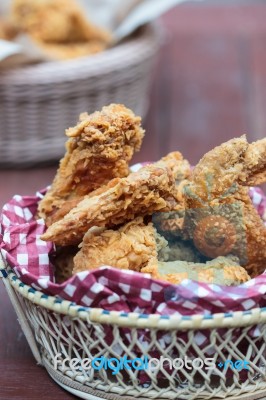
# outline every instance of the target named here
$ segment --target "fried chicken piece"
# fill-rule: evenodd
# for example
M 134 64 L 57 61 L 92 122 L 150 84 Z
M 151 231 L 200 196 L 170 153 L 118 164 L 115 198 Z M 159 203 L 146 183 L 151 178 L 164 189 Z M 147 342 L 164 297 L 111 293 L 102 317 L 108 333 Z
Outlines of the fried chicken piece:
M 157 267 L 155 264 L 142 268 L 141 272 L 146 273 L 150 273 L 154 279 L 165 280 L 173 284 L 180 284 L 183 280 L 188 279 L 194 280 L 200 282 L 230 286 L 235 286 L 247 282 L 250 278 L 245 269 L 239 265 L 239 260 L 235 257 L 230 256 L 226 257 L 219 257 L 204 264 L 200 263 L 195 263 L 183 261 L 165 262 L 158 262 Z
M 45 219 L 46 225 L 48 226 L 62 218 L 65 215 L 81 201 L 85 195 L 106 184 L 112 179 L 118 177 L 126 177 L 129 173 L 129 168 L 128 163 L 131 159 L 135 151 L 139 151 L 145 131 L 141 127 L 141 118 L 134 115 L 134 113 L 123 105 L 115 104 L 111 104 L 100 111 L 89 115 L 85 113 L 80 116 L 81 121 L 73 128 L 67 129 L 66 134 L 69 138 L 66 144 L 66 153 L 61 162 L 51 188 L 40 203 L 38 208 L 40 216 Z
M 192 175 L 190 184 L 185 187 L 184 195 L 186 204 L 186 212 L 184 224 L 184 228 L 200 252 L 209 257 L 213 257 L 231 254 L 236 255 L 249 274 L 253 277 L 263 272 L 266 266 L 266 227 L 254 207 L 248 193 L 250 184 L 259 184 L 266 181 L 266 138 L 251 144 L 247 142 L 246 137 L 243 136 L 225 143 L 206 154 L 195 168 Z
M 177 195 L 180 202 L 183 201 L 182 188 L 183 190 L 184 183 L 187 183 L 187 179 L 189 179 L 191 175 L 191 167 L 189 163 L 183 156 L 180 152 L 176 151 L 175 152 L 171 152 L 166 155 L 166 156 L 161 158 L 157 163 L 157 164 L 162 163 L 167 163 L 168 167 L 171 169 L 175 179 L 176 183 Z
M 59 245 L 80 244 L 84 235 L 91 227 L 96 226 L 111 228 L 117 225 L 123 224 L 140 216 L 150 215 L 155 212 L 161 210 L 168 211 L 174 209 L 178 203 L 176 184 L 176 163 L 173 169 L 173 153 L 157 163 L 143 167 L 138 172 L 132 173 L 127 178 L 116 178 L 110 182 L 102 193 L 96 196 L 88 196 L 82 201 L 62 219 L 50 226 L 44 235 L 42 236 L 43 240 L 50 240 Z M 183 163 L 188 163 L 179 156 L 177 163 L 183 169 Z
M 91 40 L 108 45 L 111 41 L 111 34 L 105 30 L 89 23 L 85 17 L 83 11 L 79 6 L 77 2 L 73 0 L 13 0 L 12 11 L 12 15 L 14 22 L 22 31 L 27 33 L 38 42 L 43 43 L 53 43 L 57 44 L 76 43 L 83 43 Z
M 178 152 L 172 152 L 167 157 L 168 161 L 175 175 L 176 183 L 176 197 L 178 201 L 173 211 L 167 212 L 160 212 L 153 215 L 153 222 L 155 225 L 157 230 L 168 238 L 172 239 L 174 236 L 178 237 L 182 237 L 183 241 L 184 240 L 190 239 L 185 236 L 185 232 L 183 230 L 185 207 L 185 199 L 183 193 L 184 187 L 188 185 L 190 180 L 191 174 L 191 167 L 186 159 L 184 161 L 182 154 Z
M 266 138 L 262 138 L 264 139 L 259 140 L 248 145 L 248 147 L 245 153 L 244 160 L 244 169 L 242 173 L 239 178 L 240 184 L 247 186 L 259 185 L 266 182 Z
M 168 245 L 163 247 L 159 252 L 158 257 L 159 261 L 169 262 L 178 260 L 179 261 L 184 261 L 196 263 L 200 262 L 202 257 L 195 247 L 191 242 L 184 241 L 179 239 L 175 240 L 169 240 Z M 165 240 L 164 236 L 159 235 L 162 236 Z M 158 229 L 157 231 L 159 236 Z
M 157 239 L 157 233 L 152 223 L 144 224 L 143 218 L 139 217 L 123 226 L 117 230 L 105 230 L 104 228 L 92 229 L 87 232 L 82 242 L 81 249 L 74 259 L 74 268 L 73 273 L 94 269 L 106 265 L 115 267 L 121 269 L 127 269 L 139 272 L 144 267 L 148 265 L 157 263 L 157 254 L 159 250 L 167 245 L 167 241 L 161 237 Z
M 159 235 L 152 223 L 145 224 L 143 218 L 139 217 L 123 226 L 117 230 L 107 230 L 103 228 L 92 228 L 86 234 L 81 245 L 81 249 L 74 258 L 74 265 L 73 274 L 84 271 L 96 269 L 101 266 L 112 266 L 116 268 L 151 274 L 152 278 L 167 281 L 173 284 L 179 284 L 185 279 L 191 279 L 202 282 L 219 284 L 229 286 L 241 284 L 250 279 L 245 269 L 240 266 L 237 258 L 232 256 L 224 257 L 219 257 L 204 264 L 177 260 L 172 262 L 166 262 L 158 261 L 159 255 L 167 251 L 168 243 L 163 237 Z
M 185 199 L 182 193 L 180 205 L 175 211 L 167 212 L 160 212 L 153 215 L 153 222 L 155 225 L 157 230 L 168 239 L 172 240 L 175 238 L 185 240 L 189 240 L 190 238 L 184 230 L 185 203 Z M 188 180 L 182 182 L 188 183 Z

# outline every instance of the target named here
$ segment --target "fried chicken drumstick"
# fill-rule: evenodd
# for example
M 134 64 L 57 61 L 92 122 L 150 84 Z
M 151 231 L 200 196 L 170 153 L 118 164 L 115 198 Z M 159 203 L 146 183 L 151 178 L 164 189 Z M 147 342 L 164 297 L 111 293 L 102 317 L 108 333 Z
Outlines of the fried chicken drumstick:
M 62 218 L 74 207 L 82 200 L 85 195 L 106 184 L 115 177 L 119 178 L 126 177 L 129 173 L 129 168 L 128 163 L 131 159 L 135 151 L 139 151 L 145 131 L 141 128 L 141 118 L 134 115 L 134 113 L 123 105 L 115 104 L 111 104 L 110 106 L 104 107 L 100 112 L 96 112 L 90 115 L 82 113 L 80 122 L 73 128 L 67 129 L 66 134 L 69 138 L 66 144 L 66 152 L 65 157 L 61 160 L 60 165 L 55 178 L 50 189 L 39 205 L 39 216 L 45 219 L 46 225 L 48 226 Z

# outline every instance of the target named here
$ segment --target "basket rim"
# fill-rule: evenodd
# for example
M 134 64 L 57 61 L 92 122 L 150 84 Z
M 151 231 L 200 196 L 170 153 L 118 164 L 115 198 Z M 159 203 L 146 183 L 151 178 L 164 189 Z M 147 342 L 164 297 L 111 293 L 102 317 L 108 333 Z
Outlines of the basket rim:
M 138 35 L 118 44 L 118 45 L 95 54 L 74 59 L 60 61 L 56 60 L 49 61 L 32 65 L 21 66 L 10 70 L 0 70 L 0 84 L 3 86 L 7 85 L 11 86 L 22 85 L 34 85 L 38 84 L 42 85 L 49 84 L 56 82 L 72 81 L 78 76 L 80 80 L 84 76 L 96 76 L 108 74 L 116 70 L 127 69 L 132 65 L 137 64 L 144 59 L 150 58 L 158 49 L 163 36 L 161 24 L 155 21 L 142 26 L 142 29 Z
M 196 314 L 188 316 L 149 314 L 143 314 L 135 312 L 112 311 L 108 311 L 101 308 L 96 308 L 81 306 L 75 303 L 61 298 L 57 296 L 47 295 L 23 283 L 14 272 L 12 268 L 7 264 L 1 256 L 0 259 L 0 278 L 7 279 L 14 290 L 27 299 L 36 305 L 59 314 L 61 314 L 93 323 L 108 324 L 124 327 L 139 328 L 144 328 L 162 330 L 181 330 L 185 331 L 190 330 L 222 328 L 230 328 L 250 326 L 266 322 L 266 307 L 253 309 L 248 311 L 239 311 L 224 313 L 218 313 L 205 315 L 203 314 Z

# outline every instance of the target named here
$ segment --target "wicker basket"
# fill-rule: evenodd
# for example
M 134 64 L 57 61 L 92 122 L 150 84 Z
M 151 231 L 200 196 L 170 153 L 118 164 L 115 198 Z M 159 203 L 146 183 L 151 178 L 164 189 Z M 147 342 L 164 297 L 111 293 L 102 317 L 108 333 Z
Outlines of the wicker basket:
M 113 102 L 122 103 L 144 117 L 148 107 L 148 91 L 151 80 L 151 69 L 160 43 L 161 29 L 157 24 L 149 24 L 144 27 L 132 38 L 113 48 L 93 56 L 64 62 L 52 62 L 35 65 L 4 72 L 0 72 L 0 165 L 32 164 L 59 159 L 63 155 L 65 139 L 64 132 L 66 128 L 76 123 L 78 115 L 85 111 L 92 112 Z
M 176 399 L 180 400 L 221 399 L 266 399 L 266 355 L 265 351 L 266 325 L 266 309 L 254 309 L 250 311 L 206 316 L 196 315 L 188 317 L 130 314 L 85 308 L 55 297 L 48 296 L 22 283 L 0 257 L 0 274 L 18 316 L 23 330 L 38 364 L 44 366 L 52 378 L 63 388 L 81 398 L 94 400 L 101 399 L 123 400 L 136 398 L 143 399 Z M 76 359 L 92 358 L 103 355 L 108 358 L 126 355 L 130 358 L 134 357 L 136 347 L 149 359 L 156 355 L 171 359 L 174 353 L 183 358 L 190 353 L 202 359 L 210 357 L 210 349 L 217 359 L 249 359 L 249 370 L 243 380 L 238 370 L 221 371 L 218 366 L 211 370 L 187 371 L 176 371 L 171 375 L 165 366 L 154 372 L 146 372 L 150 379 L 148 384 L 141 383 L 137 371 L 122 371 L 115 375 L 108 374 L 107 370 L 94 371 L 74 370 L 67 364 L 55 366 L 54 358 L 61 353 L 63 358 Z M 208 342 L 202 349 L 197 344 L 196 336 L 203 333 L 208 336 Z M 141 346 L 140 341 L 144 331 L 150 338 L 149 346 Z M 162 335 L 169 335 L 168 347 L 162 346 Z M 250 333 L 258 328 L 261 334 L 254 338 Z M 186 332 L 188 339 L 186 343 L 179 338 Z M 126 346 L 124 342 L 125 331 L 130 344 Z M 106 340 L 106 331 L 112 339 L 109 345 Z

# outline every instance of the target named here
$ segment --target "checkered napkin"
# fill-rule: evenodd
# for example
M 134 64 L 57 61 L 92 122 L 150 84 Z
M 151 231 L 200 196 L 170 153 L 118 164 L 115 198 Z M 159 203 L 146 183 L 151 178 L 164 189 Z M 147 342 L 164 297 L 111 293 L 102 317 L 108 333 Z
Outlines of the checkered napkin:
M 154 280 L 147 274 L 142 274 L 132 271 L 120 270 L 106 266 L 89 272 L 82 272 L 77 274 L 63 284 L 56 284 L 54 278 L 54 270 L 49 258 L 54 249 L 53 244 L 42 241 L 40 237 L 45 230 L 45 225 L 43 219 L 35 219 L 38 203 L 43 196 L 45 192 L 39 192 L 33 197 L 14 196 L 12 200 L 4 206 L 1 217 L 0 246 L 2 254 L 19 278 L 25 283 L 49 295 L 55 295 L 83 306 L 98 307 L 108 310 L 116 310 L 116 311 L 166 314 L 191 315 L 195 313 L 208 314 L 210 313 L 249 310 L 255 307 L 266 307 L 266 273 L 238 287 L 226 287 L 201 283 L 185 279 L 179 286 L 172 285 L 166 282 Z M 266 198 L 260 189 L 252 188 L 250 192 L 254 205 L 266 224 Z

